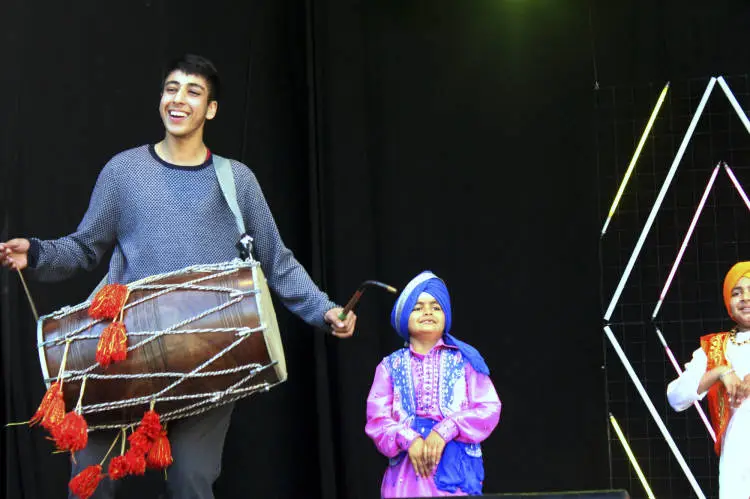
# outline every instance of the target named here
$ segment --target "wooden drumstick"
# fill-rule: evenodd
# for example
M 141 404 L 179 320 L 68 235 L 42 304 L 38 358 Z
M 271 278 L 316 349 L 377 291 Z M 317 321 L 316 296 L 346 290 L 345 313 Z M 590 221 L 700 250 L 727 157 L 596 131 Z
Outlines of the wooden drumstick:
M 395 294 L 397 293 L 397 289 L 391 286 L 378 281 L 368 280 L 362 283 L 352 296 L 338 317 L 341 320 L 345 320 L 348 314 L 354 307 L 357 303 L 367 287 L 371 286 L 383 288 L 389 292 Z
M 16 269 L 24 290 L 32 311 L 35 321 L 38 322 L 39 316 L 36 307 L 32 298 L 30 292 L 23 275 L 22 271 L 16 267 Z

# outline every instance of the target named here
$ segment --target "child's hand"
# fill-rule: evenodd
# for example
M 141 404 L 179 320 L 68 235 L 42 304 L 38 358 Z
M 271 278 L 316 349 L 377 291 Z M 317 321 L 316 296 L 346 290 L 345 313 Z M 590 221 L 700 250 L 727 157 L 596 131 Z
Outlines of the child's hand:
M 743 386 L 743 383 L 733 370 L 729 370 L 720 377 L 720 380 L 724 385 L 727 391 L 729 398 L 730 405 L 733 407 L 738 407 L 747 395 Z
M 425 465 L 433 472 L 436 470 L 445 447 L 446 443 L 440 434 L 434 431 L 431 431 L 427 438 L 423 447 Z
M 750 397 L 750 373 L 743 378 L 743 379 L 735 394 L 735 398 L 737 401 L 736 405 L 738 406 L 746 399 Z
M 417 437 L 412 443 L 408 450 L 409 458 L 418 477 L 425 477 L 429 476 L 429 466 L 426 465 L 424 458 L 425 441 L 421 437 Z

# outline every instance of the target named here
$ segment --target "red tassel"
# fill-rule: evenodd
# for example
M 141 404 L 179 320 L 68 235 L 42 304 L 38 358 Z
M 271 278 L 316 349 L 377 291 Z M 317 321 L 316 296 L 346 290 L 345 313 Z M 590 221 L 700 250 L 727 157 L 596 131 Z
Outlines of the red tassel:
M 96 361 L 104 367 L 108 367 L 111 362 L 116 362 L 124 360 L 127 356 L 127 337 L 125 325 L 121 322 L 113 322 L 106 327 L 102 332 L 96 350 Z
M 133 449 L 129 449 L 125 454 L 125 458 L 129 474 L 136 475 L 144 475 L 146 468 L 146 462 L 144 454 L 140 453 Z
M 122 456 L 117 456 L 111 459 L 108 468 L 108 475 L 111 480 L 116 480 L 120 479 L 129 474 L 129 465 L 127 457 L 124 455 L 120 455 Z
M 40 422 L 48 411 L 54 399 L 61 390 L 61 387 L 59 381 L 55 381 L 46 392 L 37 410 L 30 420 L 30 426 Z
M 97 292 L 90 305 L 88 312 L 90 317 L 94 319 L 115 319 L 122 309 L 127 298 L 128 292 L 127 286 L 120 284 L 110 284 L 105 286 Z
M 69 485 L 70 490 L 81 499 L 88 499 L 95 491 L 99 483 L 104 477 L 101 465 L 93 465 L 86 468 L 70 480 Z
M 144 454 L 148 452 L 153 444 L 152 440 L 148 438 L 148 436 L 140 431 L 136 431 L 129 436 L 128 440 L 130 443 L 130 450 L 131 450 L 137 453 Z
M 159 438 L 162 431 L 162 427 L 159 415 L 153 410 L 146 411 L 136 431 L 137 432 L 141 432 L 147 436 L 150 440 L 154 441 Z
M 171 465 L 173 461 L 171 450 L 171 446 L 167 437 L 166 431 L 162 431 L 158 439 L 154 443 L 147 455 L 146 461 L 149 468 L 162 469 Z
M 63 397 L 62 391 L 58 390 L 50 400 L 47 409 L 42 418 L 41 422 L 41 426 L 54 434 L 55 429 L 61 424 L 65 416 L 65 403 Z
M 60 425 L 52 431 L 58 449 L 63 450 L 68 450 L 72 452 L 78 451 L 86 447 L 88 440 L 88 426 L 83 416 L 74 411 L 70 411 L 64 418 Z

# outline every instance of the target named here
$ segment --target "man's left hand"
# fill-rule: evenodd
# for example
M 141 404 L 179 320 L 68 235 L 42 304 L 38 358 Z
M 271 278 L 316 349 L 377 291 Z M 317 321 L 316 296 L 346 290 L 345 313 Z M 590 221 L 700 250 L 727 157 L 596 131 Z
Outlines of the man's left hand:
M 331 326 L 333 335 L 339 338 L 346 338 L 351 337 L 354 333 L 357 316 L 352 310 L 348 313 L 345 319 L 339 319 L 339 314 L 343 312 L 343 308 L 337 307 L 327 311 L 325 315 L 325 319 Z

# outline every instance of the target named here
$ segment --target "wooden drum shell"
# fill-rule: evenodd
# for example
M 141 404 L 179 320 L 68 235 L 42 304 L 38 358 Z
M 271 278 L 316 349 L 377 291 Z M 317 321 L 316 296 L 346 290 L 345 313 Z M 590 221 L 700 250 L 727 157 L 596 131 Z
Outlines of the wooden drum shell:
M 261 306 L 265 322 L 259 312 L 260 297 L 252 293 L 243 295 L 239 302 L 178 327 L 174 330 L 236 328 L 231 331 L 220 331 L 173 334 L 128 335 L 128 347 L 157 336 L 154 340 L 128 352 L 127 359 L 104 368 L 98 365 L 88 373 L 110 375 L 161 374 L 133 379 L 115 379 L 87 378 L 83 398 L 84 414 L 90 426 L 105 425 L 125 425 L 139 421 L 150 402 L 98 411 L 90 406 L 144 397 L 148 398 L 179 380 L 179 376 L 164 376 L 165 373 L 188 373 L 199 367 L 240 338 L 236 329 L 248 328 L 259 331 L 250 333 L 232 349 L 223 353 L 199 372 L 222 371 L 250 364 L 266 367 L 241 386 L 266 384 L 266 388 L 286 379 L 282 349 L 280 359 L 271 359 L 267 343 L 274 340 L 280 342 L 274 313 L 269 296 L 265 296 Z M 70 313 L 59 312 L 40 319 L 38 327 L 40 359 L 47 384 L 56 378 L 62 361 L 66 334 L 94 323 L 79 335 L 96 337 L 71 341 L 66 362 L 66 372 L 85 370 L 96 363 L 95 356 L 99 336 L 110 321 L 95 322 L 88 317 L 87 307 Z M 177 289 L 152 298 L 125 310 L 123 321 L 128 332 L 152 332 L 165 330 L 229 302 L 233 297 L 227 292 L 184 289 Z M 251 374 L 252 366 L 237 372 L 213 376 L 186 378 L 159 397 L 178 397 L 222 392 Z M 259 267 L 241 266 L 236 272 L 200 281 L 200 286 L 219 286 L 240 291 L 269 291 Z M 195 404 L 201 400 L 193 397 L 177 400 L 157 401 L 155 408 L 160 414 L 168 414 Z M 72 410 L 78 401 L 82 380 L 64 381 L 64 397 L 67 410 Z M 154 279 L 147 284 L 174 284 L 186 282 L 209 274 L 200 271 Z M 158 291 L 133 287 L 128 300 L 129 305 Z M 213 408 L 239 396 L 218 398 L 211 403 Z M 272 360 L 280 361 L 284 368 L 281 372 L 272 366 Z M 276 330 L 260 329 L 270 323 Z M 258 276 L 259 286 L 255 286 L 254 273 Z M 53 340 L 64 340 L 51 345 Z

